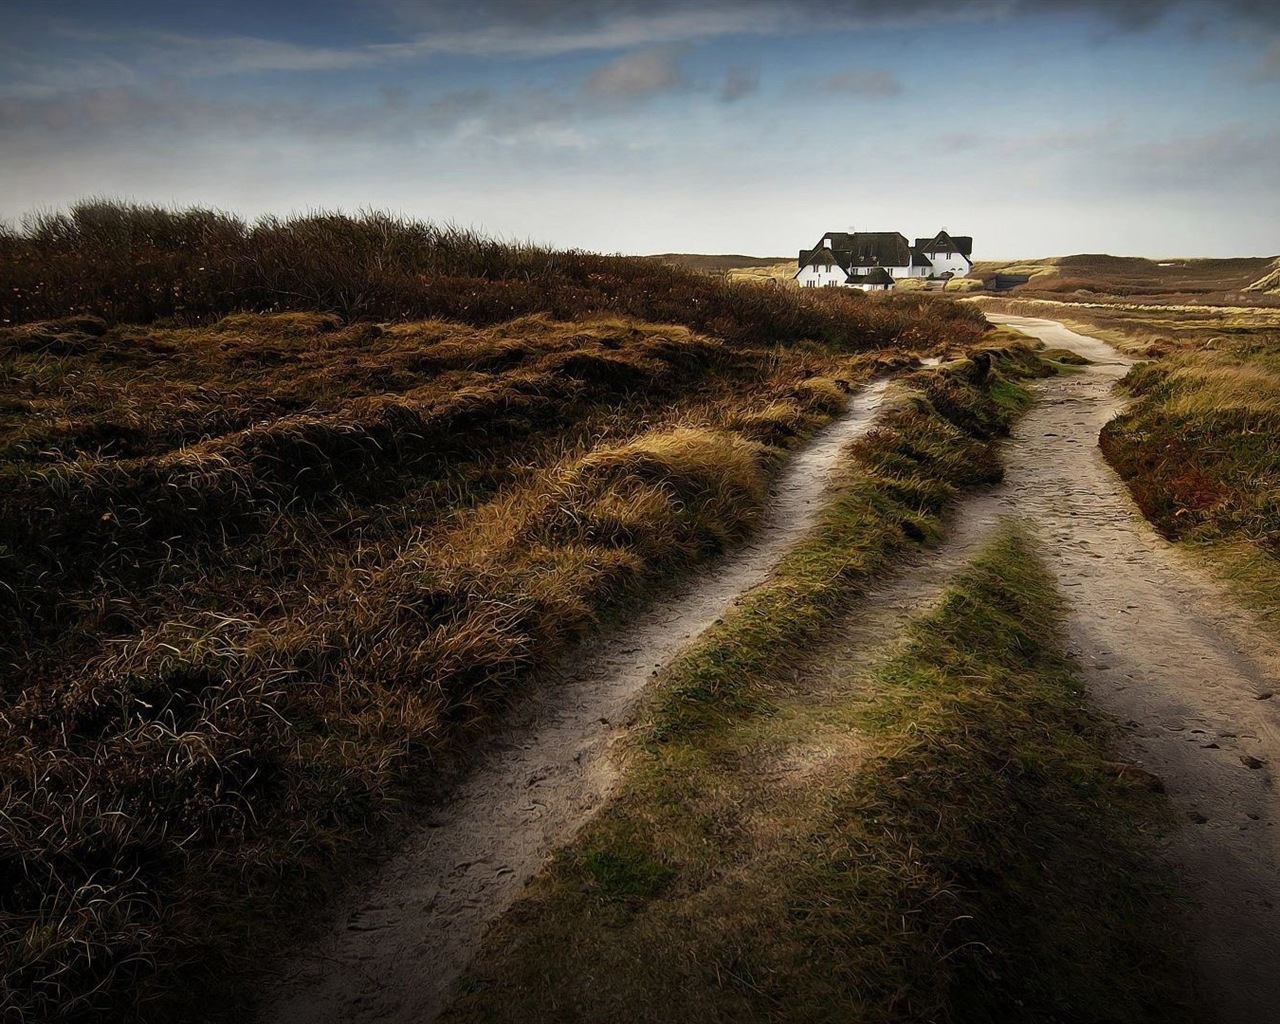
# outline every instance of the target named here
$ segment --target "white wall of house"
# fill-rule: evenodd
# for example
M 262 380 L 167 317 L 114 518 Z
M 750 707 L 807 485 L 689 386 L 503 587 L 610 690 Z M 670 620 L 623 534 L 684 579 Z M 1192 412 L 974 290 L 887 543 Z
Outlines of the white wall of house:
M 971 268 L 971 264 L 965 256 L 958 252 L 953 252 L 949 255 L 944 252 L 938 253 L 926 253 L 933 264 L 932 275 L 939 276 L 948 271 L 957 277 L 965 277 Z
M 847 275 L 845 271 L 837 264 L 828 264 L 808 265 L 798 271 L 794 279 L 803 287 L 816 287 L 843 286 Z

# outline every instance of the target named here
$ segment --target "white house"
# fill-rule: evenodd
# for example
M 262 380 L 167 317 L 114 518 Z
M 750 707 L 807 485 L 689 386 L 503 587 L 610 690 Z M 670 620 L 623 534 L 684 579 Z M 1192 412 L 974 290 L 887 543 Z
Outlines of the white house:
M 802 287 L 858 287 L 865 291 L 886 290 L 899 278 L 939 278 L 965 276 L 971 266 L 972 237 L 953 237 L 943 231 L 932 239 L 917 239 L 914 248 L 900 232 L 827 232 L 813 249 L 800 251 L 799 268 L 794 278 Z
M 950 236 L 945 230 L 940 232 L 931 240 L 916 238 L 914 249 L 920 252 L 928 258 L 933 268 L 933 276 L 940 276 L 949 272 L 953 277 L 965 277 L 972 267 L 971 253 L 972 249 L 972 238 L 968 236 Z

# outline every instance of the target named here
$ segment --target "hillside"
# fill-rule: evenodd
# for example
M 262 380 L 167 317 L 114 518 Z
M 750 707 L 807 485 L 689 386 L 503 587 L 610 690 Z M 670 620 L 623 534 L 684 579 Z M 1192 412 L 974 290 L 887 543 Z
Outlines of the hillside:
M 1245 291 L 1255 291 L 1276 294 L 1280 293 L 1280 257 L 1270 265 L 1267 273 L 1247 287 Z
M 707 273 L 722 273 L 733 270 L 769 267 L 789 261 L 794 263 L 794 258 L 784 257 L 757 257 L 729 254 L 718 255 L 665 253 L 649 257 L 670 265 Z

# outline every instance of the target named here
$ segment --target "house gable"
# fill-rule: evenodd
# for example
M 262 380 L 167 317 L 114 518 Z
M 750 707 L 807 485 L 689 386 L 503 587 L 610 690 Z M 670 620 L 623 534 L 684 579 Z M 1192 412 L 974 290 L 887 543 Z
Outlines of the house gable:
M 939 253 L 958 253 L 968 259 L 972 256 L 972 236 L 952 236 L 943 229 L 932 239 L 916 238 L 915 243 L 915 248 L 926 254 L 932 255 Z

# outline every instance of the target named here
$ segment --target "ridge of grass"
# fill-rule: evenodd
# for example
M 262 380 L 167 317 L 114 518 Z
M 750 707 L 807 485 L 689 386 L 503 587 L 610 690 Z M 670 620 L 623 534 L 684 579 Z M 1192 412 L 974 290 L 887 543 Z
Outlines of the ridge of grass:
M 1008 523 L 951 585 L 935 610 L 911 624 L 905 645 L 867 679 L 843 676 L 824 690 L 803 682 L 814 663 L 790 672 L 764 651 L 736 689 L 757 695 L 752 708 L 732 699 L 710 716 L 702 704 L 674 709 L 660 699 L 633 753 L 624 790 L 544 872 L 494 930 L 445 1021 L 790 1021 L 821 1022 L 1194 1020 L 1176 941 L 1166 923 L 1170 884 L 1150 858 L 1149 836 L 1162 827 L 1164 811 L 1149 778 L 1117 767 L 1109 750 L 1115 729 L 1089 709 L 1075 667 L 1061 650 L 1062 602 L 1035 546 L 1021 529 Z M 765 614 L 758 601 L 725 625 L 750 647 L 777 641 L 754 633 L 751 620 Z M 682 677 L 706 660 L 696 653 L 675 676 Z M 843 565 L 827 554 L 833 587 Z M 815 596 L 797 592 L 796 607 L 814 605 Z M 789 639 L 811 635 L 802 617 Z M 776 586 L 798 571 L 793 559 Z
M 807 342 L 866 349 L 910 341 L 926 319 L 956 317 L 946 303 L 902 295 L 877 303 L 850 289 L 831 289 L 825 294 L 736 283 L 652 259 L 603 255 L 500 240 L 452 226 L 441 226 L 373 210 L 354 215 L 320 212 L 284 219 L 269 216 L 250 224 L 224 212 L 201 208 L 171 209 L 99 199 L 76 203 L 67 211 L 28 215 L 20 231 L 0 226 L 0 323 L 22 325 L 58 317 L 101 318 L 111 326 L 169 321 L 173 326 L 209 324 L 236 312 L 334 314 L 349 322 L 441 319 L 483 328 L 535 313 L 566 321 L 605 315 L 681 326 L 736 344 L 773 345 Z
M 1248 539 L 1273 558 L 1280 557 L 1280 407 L 1280 335 L 1242 345 L 1170 354 L 1157 362 L 1138 364 L 1121 383 L 1136 398 L 1131 407 L 1104 427 L 1100 439 L 1101 450 L 1127 483 L 1143 513 L 1169 538 L 1196 541 Z

